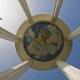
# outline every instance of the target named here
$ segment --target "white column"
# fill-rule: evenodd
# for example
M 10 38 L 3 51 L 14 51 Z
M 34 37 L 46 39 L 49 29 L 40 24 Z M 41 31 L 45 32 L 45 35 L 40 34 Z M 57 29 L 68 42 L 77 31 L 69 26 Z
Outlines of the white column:
M 32 63 L 31 61 L 26 61 L 24 62 L 23 62 L 20 64 L 9 69 L 5 71 L 0 73 L 0 80 L 18 80 L 30 67 Z
M 13 34 L 4 29 L 0 27 L 0 38 L 1 38 L 14 42 L 18 42 L 22 40 Z
M 55 63 L 56 63 L 58 67 L 69 80 L 80 80 L 80 70 L 64 62 L 60 60 L 56 60 Z
M 62 7 L 63 0 L 56 0 L 55 7 L 54 6 L 54 11 L 52 19 L 52 21 L 55 21 L 57 18 L 60 11 L 61 5 Z
M 69 34 L 67 38 L 69 40 L 73 40 L 80 37 L 80 27 L 78 27 L 78 28 Z
M 33 23 L 34 22 L 29 9 L 27 4 L 26 0 L 19 0 L 19 2 L 21 5 L 25 13 L 28 18 L 30 23 Z

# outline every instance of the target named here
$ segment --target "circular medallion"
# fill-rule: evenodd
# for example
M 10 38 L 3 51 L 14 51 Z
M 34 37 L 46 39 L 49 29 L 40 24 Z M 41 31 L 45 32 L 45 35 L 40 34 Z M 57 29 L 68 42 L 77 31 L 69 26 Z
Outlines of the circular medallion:
M 63 48 L 64 42 L 63 36 L 62 33 L 59 28 L 52 23 L 43 21 L 44 22 L 38 22 L 29 27 L 26 31 L 24 35 L 23 43 L 25 51 L 26 51 L 26 55 L 27 54 L 32 58 L 39 61 L 44 62 L 45 61 L 49 61 L 57 57 L 61 52 Z

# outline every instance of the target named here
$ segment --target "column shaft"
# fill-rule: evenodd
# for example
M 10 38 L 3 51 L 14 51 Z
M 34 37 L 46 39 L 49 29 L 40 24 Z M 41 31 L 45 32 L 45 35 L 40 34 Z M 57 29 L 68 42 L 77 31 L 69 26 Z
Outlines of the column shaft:
M 55 7 L 54 6 L 54 11 L 52 19 L 52 21 L 55 21 L 57 18 L 60 11 L 61 5 L 62 7 L 63 0 L 56 0 Z
M 0 27 L 0 38 L 2 38 L 13 42 L 17 42 L 21 41 L 21 39 L 13 34 L 4 29 Z
M 9 69 L 5 71 L 0 73 L 0 80 L 18 80 L 30 67 L 32 63 L 32 61 L 26 61 L 24 62 L 23 62 L 20 64 Z
M 80 70 L 64 62 L 60 60 L 56 60 L 55 63 L 56 63 L 58 67 L 69 80 L 80 80 Z
M 25 13 L 28 18 L 30 23 L 33 23 L 34 22 L 29 9 L 27 4 L 26 0 L 19 0 L 20 3 Z
M 68 40 L 72 40 L 76 39 L 80 37 L 80 27 L 78 27 L 78 28 L 69 34 L 67 38 Z

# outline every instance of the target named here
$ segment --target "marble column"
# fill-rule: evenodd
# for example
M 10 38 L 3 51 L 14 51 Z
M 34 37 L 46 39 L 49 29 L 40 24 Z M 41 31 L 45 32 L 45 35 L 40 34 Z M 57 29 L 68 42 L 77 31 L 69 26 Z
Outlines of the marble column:
M 23 9 L 25 13 L 28 18 L 30 23 L 33 23 L 34 22 L 29 9 L 27 4 L 26 0 L 19 0 L 19 2 Z
M 56 1 L 53 14 L 52 20 L 54 23 L 57 18 L 61 8 L 63 1 L 64 0 L 56 0 Z
M 68 40 L 72 40 L 76 39 L 80 37 L 80 25 L 78 28 L 69 34 L 67 38 Z
M 20 38 L 13 34 L 4 29 L 0 27 L 0 38 L 1 38 L 14 42 L 20 42 L 22 40 Z
M 20 64 L 9 69 L 0 73 L 0 80 L 18 80 L 30 67 L 32 63 L 32 61 L 27 61 L 23 62 Z
M 60 60 L 56 60 L 55 63 L 56 63 L 58 67 L 69 80 L 80 80 L 80 70 L 64 62 Z

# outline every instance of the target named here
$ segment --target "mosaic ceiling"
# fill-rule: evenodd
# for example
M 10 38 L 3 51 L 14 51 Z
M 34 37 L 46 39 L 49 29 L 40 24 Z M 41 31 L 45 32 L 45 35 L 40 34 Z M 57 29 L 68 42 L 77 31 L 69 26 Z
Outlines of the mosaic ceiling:
M 34 59 L 42 62 L 47 61 L 49 61 L 57 57 L 61 52 L 63 48 L 64 41 L 63 36 L 59 28 L 53 24 L 49 22 L 40 22 L 36 23 L 29 27 L 26 31 L 24 35 L 23 43 L 24 47 L 24 48 L 26 52 L 30 57 Z

